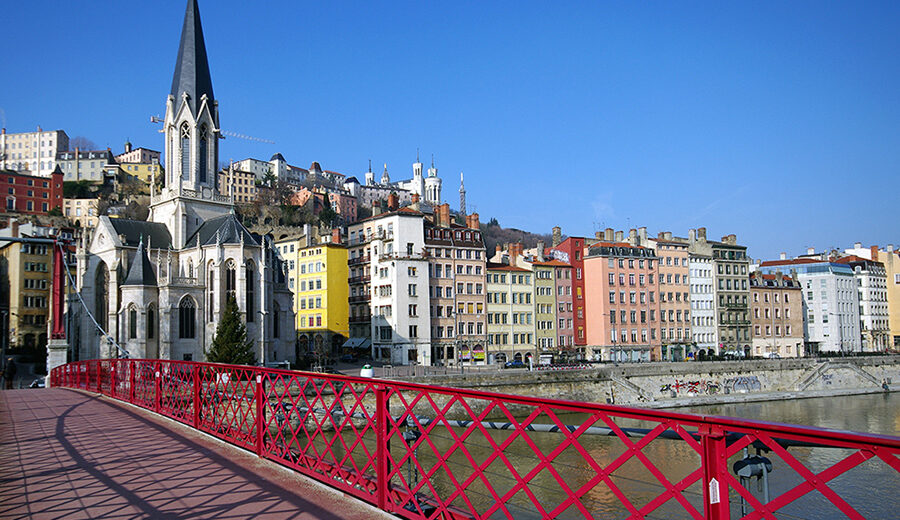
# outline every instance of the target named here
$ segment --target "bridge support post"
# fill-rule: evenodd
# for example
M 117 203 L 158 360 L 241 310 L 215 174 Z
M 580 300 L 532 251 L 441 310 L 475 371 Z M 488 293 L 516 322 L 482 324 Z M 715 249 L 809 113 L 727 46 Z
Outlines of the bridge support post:
M 192 393 L 193 425 L 194 429 L 199 429 L 199 423 L 200 413 L 199 409 L 200 405 L 200 388 L 199 365 L 193 363 L 192 368 Z
M 156 413 L 160 413 L 161 407 L 161 388 L 160 371 L 161 367 L 158 361 L 155 365 L 154 377 L 155 375 L 154 384 L 154 408 Z
M 102 367 L 101 360 L 97 359 L 99 360 L 95 360 L 95 364 L 96 370 L 95 368 L 96 384 L 96 392 L 102 396 Z
M 701 450 L 703 474 L 704 518 L 708 520 L 730 520 L 729 496 L 728 487 L 725 480 L 728 470 L 726 453 L 727 447 L 724 431 L 720 425 L 702 424 L 697 432 L 701 438 Z
M 128 364 L 130 373 L 129 376 L 129 402 L 134 404 L 135 398 L 135 385 L 136 381 L 135 372 L 137 363 L 133 361 L 129 361 Z
M 258 457 L 263 457 L 264 451 L 265 408 L 264 407 L 262 373 L 257 371 L 254 375 L 255 381 L 255 389 L 254 393 L 256 412 L 256 453 Z
M 389 447 L 387 439 L 387 434 L 388 430 L 387 423 L 387 395 L 388 389 L 382 385 L 375 388 L 376 400 L 375 420 L 376 434 L 375 465 L 376 465 L 376 505 L 379 509 L 386 510 L 387 502 L 387 494 L 389 485 L 388 478 L 388 461 Z

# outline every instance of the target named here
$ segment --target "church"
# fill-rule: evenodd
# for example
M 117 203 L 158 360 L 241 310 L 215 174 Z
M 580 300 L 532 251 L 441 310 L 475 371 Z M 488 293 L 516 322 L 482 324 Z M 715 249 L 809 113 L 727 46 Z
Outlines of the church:
M 271 238 L 250 233 L 235 215 L 233 198 L 217 190 L 219 122 L 218 104 L 214 96 L 197 1 L 188 0 L 171 90 L 167 99 L 164 123 L 165 178 L 153 183 L 148 221 L 140 221 L 103 217 L 95 229 L 86 231 L 78 245 L 76 281 L 81 296 L 70 300 L 69 337 L 73 360 L 118 357 L 205 361 L 228 298 L 235 298 L 259 362 L 297 360 L 292 294 L 285 282 L 284 267 L 275 250 Z

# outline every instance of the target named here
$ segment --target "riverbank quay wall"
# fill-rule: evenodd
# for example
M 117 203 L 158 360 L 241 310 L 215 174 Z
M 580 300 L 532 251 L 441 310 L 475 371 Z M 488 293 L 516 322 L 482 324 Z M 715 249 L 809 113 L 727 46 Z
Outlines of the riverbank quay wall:
M 518 395 L 601 403 L 622 404 L 659 408 L 748 401 L 784 399 L 881 392 L 885 383 L 893 391 L 900 390 L 900 356 L 864 357 L 703 362 L 684 362 L 617 365 L 601 365 L 596 368 L 553 371 L 491 370 L 473 371 L 459 375 L 417 376 L 415 382 L 457 388 L 464 388 Z

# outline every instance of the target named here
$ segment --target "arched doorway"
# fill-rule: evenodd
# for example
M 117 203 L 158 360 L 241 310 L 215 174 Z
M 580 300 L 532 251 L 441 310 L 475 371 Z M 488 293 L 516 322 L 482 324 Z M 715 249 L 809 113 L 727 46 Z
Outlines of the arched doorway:
M 523 361 L 522 356 L 522 354 L 517 352 L 517 353 L 514 354 L 514 356 L 513 360 L 517 362 L 521 362 Z

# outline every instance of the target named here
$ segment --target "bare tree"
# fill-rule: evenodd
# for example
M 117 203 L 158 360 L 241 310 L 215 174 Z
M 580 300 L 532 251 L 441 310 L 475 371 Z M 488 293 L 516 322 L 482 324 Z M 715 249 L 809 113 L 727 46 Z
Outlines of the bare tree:
M 80 150 L 96 150 L 97 146 L 92 140 L 84 136 L 77 136 L 69 140 L 69 150 L 71 151 L 77 148 Z

